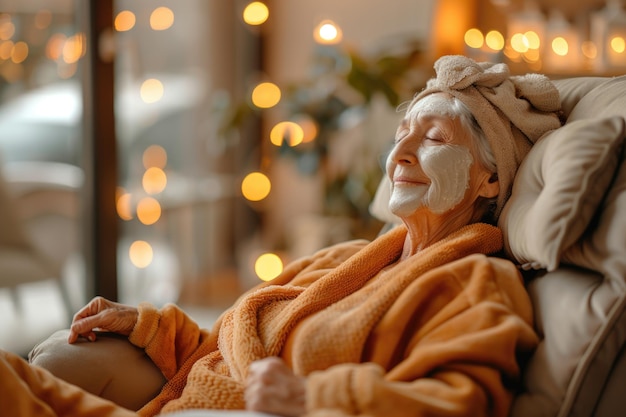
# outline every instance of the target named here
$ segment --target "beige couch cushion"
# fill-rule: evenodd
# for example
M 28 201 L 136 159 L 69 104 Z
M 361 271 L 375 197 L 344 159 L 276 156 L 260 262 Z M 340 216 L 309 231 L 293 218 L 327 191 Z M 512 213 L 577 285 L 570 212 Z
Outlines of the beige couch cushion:
M 537 350 L 525 367 L 524 390 L 515 400 L 512 416 L 583 416 L 610 417 L 624 414 L 623 382 L 626 378 L 618 373 L 626 369 L 624 358 L 626 347 L 626 212 L 626 165 L 621 155 L 621 162 L 603 200 L 581 237 L 562 253 L 561 266 L 531 281 L 528 288 L 535 309 L 537 330 L 543 338 Z M 559 83 L 568 123 L 626 116 L 626 76 L 607 79 L 571 79 Z
M 608 118 L 577 120 L 544 135 L 533 147 L 519 168 L 513 187 L 511 196 L 500 218 L 499 225 L 504 232 L 506 254 L 521 264 L 536 269 L 554 270 L 559 264 L 562 253 L 582 235 L 603 198 L 616 170 L 624 138 L 625 122 L 619 115 Z

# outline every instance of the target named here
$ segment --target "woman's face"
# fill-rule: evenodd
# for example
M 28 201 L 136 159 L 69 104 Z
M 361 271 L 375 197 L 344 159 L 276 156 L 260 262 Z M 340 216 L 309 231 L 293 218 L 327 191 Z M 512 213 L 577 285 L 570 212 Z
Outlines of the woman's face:
M 498 190 L 497 184 L 489 181 L 491 174 L 476 161 L 473 139 L 470 132 L 464 129 L 459 116 L 451 110 L 451 97 L 442 93 L 436 93 L 425 97 L 408 110 L 396 133 L 394 146 L 387 160 L 386 170 L 392 185 L 391 191 L 390 208 L 393 213 L 401 218 L 406 218 L 414 214 L 420 209 L 426 209 L 437 215 L 460 210 L 473 210 L 474 203 L 478 197 L 496 197 Z

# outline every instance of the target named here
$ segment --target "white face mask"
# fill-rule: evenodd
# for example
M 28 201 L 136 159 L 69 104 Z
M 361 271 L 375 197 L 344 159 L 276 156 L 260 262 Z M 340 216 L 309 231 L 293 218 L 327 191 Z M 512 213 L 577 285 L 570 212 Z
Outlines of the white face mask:
M 445 144 L 434 146 L 420 146 L 417 153 L 421 168 L 431 181 L 430 185 L 423 185 L 412 187 L 392 187 L 392 191 L 389 206 L 391 212 L 400 217 L 405 217 L 411 215 L 422 205 L 427 206 L 434 214 L 441 214 L 453 208 L 461 202 L 469 186 L 470 170 L 473 160 L 470 150 L 466 146 Z

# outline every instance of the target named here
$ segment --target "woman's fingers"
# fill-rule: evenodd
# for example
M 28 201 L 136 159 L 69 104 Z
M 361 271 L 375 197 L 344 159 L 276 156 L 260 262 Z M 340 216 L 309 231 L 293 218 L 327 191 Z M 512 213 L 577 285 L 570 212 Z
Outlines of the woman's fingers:
M 259 411 L 277 414 L 283 416 L 301 416 L 305 410 L 305 387 L 304 378 L 295 375 L 291 369 L 279 358 L 269 357 L 252 363 L 249 368 L 244 396 L 247 410 Z
M 133 328 L 137 320 L 138 312 L 136 308 L 113 302 L 97 296 L 74 316 L 68 339 L 69 344 L 77 341 L 80 336 L 84 337 L 91 341 L 95 341 L 94 329 L 109 331 L 125 335 L 129 335 Z

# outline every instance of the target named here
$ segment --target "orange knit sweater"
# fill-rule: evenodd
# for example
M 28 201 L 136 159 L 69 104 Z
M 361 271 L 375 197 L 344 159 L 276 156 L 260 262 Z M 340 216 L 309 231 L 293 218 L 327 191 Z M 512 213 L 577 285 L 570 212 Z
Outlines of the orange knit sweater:
M 243 385 L 249 363 L 269 355 L 287 358 L 296 373 L 307 376 L 307 416 L 506 416 L 512 399 L 511 387 L 520 375 L 517 357 L 532 350 L 538 341 L 532 327 L 531 305 L 516 267 L 508 261 L 482 255 L 498 252 L 502 244 L 501 232 L 493 226 L 477 224 L 469 226 L 398 264 L 407 229 L 398 227 L 372 242 L 354 241 L 328 248 L 291 264 L 282 275 L 249 291 L 221 316 L 210 331 L 202 330 L 176 306 L 168 305 L 159 310 L 147 304 L 140 305 L 138 322 L 130 337 L 131 342 L 143 348 L 169 380 L 159 395 L 138 412 L 145 417 L 163 412 L 195 408 L 244 408 Z

